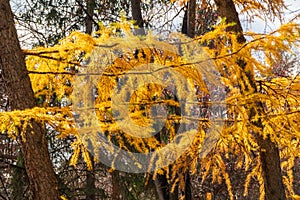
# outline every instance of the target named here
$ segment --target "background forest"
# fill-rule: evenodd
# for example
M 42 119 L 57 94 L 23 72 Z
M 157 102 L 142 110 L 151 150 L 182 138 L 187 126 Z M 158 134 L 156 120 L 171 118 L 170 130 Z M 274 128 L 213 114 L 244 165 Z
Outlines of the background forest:
M 137 200 L 144 199 L 174 200 L 179 199 L 264 199 L 268 200 L 291 199 L 300 199 L 300 113 L 299 40 L 300 36 L 299 21 L 300 11 L 282 0 L 200 0 L 179 1 L 173 0 L 119 0 L 36 0 L 16 1 L 0 0 L 0 134 L 0 199 L 89 199 Z M 114 88 L 130 81 L 121 78 L 123 74 L 141 65 L 150 63 L 165 66 L 183 75 L 192 89 L 193 105 L 189 111 L 194 118 L 190 120 L 183 117 L 187 106 L 180 105 L 181 88 L 175 88 L 182 83 L 179 77 L 174 79 L 170 88 L 150 83 L 136 90 L 130 98 L 128 112 L 130 117 L 142 128 L 152 123 L 150 114 L 152 106 L 159 104 L 167 113 L 165 124 L 156 135 L 148 138 L 141 138 L 130 135 L 125 130 L 136 130 L 133 125 L 122 129 L 113 110 Z M 118 169 L 120 158 L 120 149 L 130 152 L 127 162 L 133 162 L 138 166 L 143 165 L 133 154 L 155 152 L 169 145 L 174 141 L 188 146 L 174 161 L 164 166 L 166 159 L 160 157 L 149 163 L 160 168 L 149 166 L 150 171 L 142 173 L 130 173 Z M 86 109 L 91 104 L 81 101 L 81 96 L 92 96 L 94 109 L 104 137 L 118 149 L 107 149 L 109 155 L 113 155 L 110 166 L 101 163 L 101 156 L 90 150 L 96 140 L 94 127 L 83 133 L 79 124 L 93 124 L 86 111 L 77 114 L 76 109 Z M 105 68 L 101 78 L 91 85 L 85 74 L 92 72 L 86 69 L 86 63 L 94 63 L 96 67 Z M 266 24 L 263 31 L 254 26 L 257 19 Z M 101 56 L 92 61 L 95 51 Z M 185 127 L 186 132 L 180 133 L 180 127 Z M 204 50 L 206 58 L 198 56 Z M 90 143 L 86 143 L 85 138 L 88 133 Z M 201 70 L 195 70 L 199 65 Z

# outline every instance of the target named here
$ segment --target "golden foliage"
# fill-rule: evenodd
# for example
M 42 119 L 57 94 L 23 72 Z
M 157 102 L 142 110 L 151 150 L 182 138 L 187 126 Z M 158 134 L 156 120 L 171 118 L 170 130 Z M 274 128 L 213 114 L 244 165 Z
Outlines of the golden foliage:
M 292 53 L 292 49 L 299 46 L 299 24 L 285 24 L 271 34 L 265 35 L 249 32 L 245 33 L 249 41 L 244 44 L 239 44 L 236 40 L 236 35 L 225 31 L 226 25 L 222 23 L 212 31 L 196 39 L 182 48 L 183 55 L 174 53 L 171 45 L 167 42 L 159 41 L 152 35 L 143 38 L 135 36 L 130 33 L 130 23 L 123 21 L 107 28 L 103 27 L 98 33 L 99 37 L 94 37 L 78 32 L 73 33 L 54 47 L 23 51 L 27 54 L 26 61 L 33 88 L 37 98 L 43 97 L 42 104 L 38 107 L 28 110 L 5 112 L 0 112 L 0 132 L 9 134 L 13 139 L 24 133 L 24 129 L 34 120 L 44 124 L 49 124 L 60 133 L 59 137 L 65 137 L 71 134 L 79 137 L 72 145 L 74 151 L 70 161 L 70 165 L 76 165 L 80 152 L 90 169 L 92 166 L 90 157 L 80 133 L 76 132 L 76 126 L 73 119 L 71 103 L 58 107 L 51 106 L 51 99 L 55 93 L 59 102 L 64 98 L 72 100 L 74 77 L 78 72 L 85 72 L 85 61 L 97 47 L 102 47 L 99 63 L 107 67 L 97 85 L 98 95 L 94 105 L 99 125 L 102 130 L 103 135 L 122 149 L 127 151 L 145 153 L 163 148 L 172 141 L 178 139 L 174 124 L 185 121 L 172 112 L 168 117 L 165 124 L 166 132 L 158 137 L 141 138 L 126 134 L 114 118 L 112 107 L 112 91 L 118 83 L 116 78 L 142 64 L 155 63 L 174 69 L 183 75 L 193 87 L 200 86 L 202 93 L 207 93 L 208 89 L 200 74 L 193 67 L 194 63 L 187 64 L 189 60 L 185 57 L 191 49 L 199 47 L 194 44 L 206 44 L 210 41 L 214 43 L 214 48 L 204 47 L 218 68 L 224 84 L 228 89 L 226 96 L 227 113 L 224 127 L 216 135 L 220 136 L 211 153 L 202 159 L 199 155 L 207 133 L 205 129 L 210 126 L 212 119 L 207 118 L 199 119 L 196 124 L 200 127 L 190 145 L 175 161 L 171 168 L 167 167 L 155 170 L 154 177 L 159 173 L 167 173 L 170 182 L 184 186 L 183 172 L 190 171 L 194 173 L 198 173 L 197 163 L 201 162 L 202 180 L 212 173 L 212 181 L 217 183 L 225 181 L 230 198 L 234 199 L 229 175 L 226 171 L 225 161 L 222 155 L 228 157 L 232 154 L 238 156 L 237 168 L 243 168 L 248 173 L 245 183 L 244 195 L 247 195 L 251 179 L 256 178 L 260 186 L 260 198 L 264 199 L 264 187 L 260 163 L 258 157 L 253 158 L 253 154 L 258 155 L 258 145 L 253 134 L 260 134 L 265 137 L 269 136 L 280 148 L 280 155 L 282 159 L 281 167 L 287 171 L 284 181 L 290 196 L 295 196 L 293 189 L 293 175 L 292 170 L 295 158 L 300 156 L 299 148 L 300 132 L 298 121 L 300 116 L 299 97 L 300 81 L 299 77 L 272 77 L 272 66 L 281 59 L 280 51 Z M 153 122 L 150 116 L 151 106 L 158 103 L 168 108 L 178 106 L 178 102 L 163 93 L 163 87 L 155 84 L 149 84 L 139 88 L 131 96 L 129 109 L 130 117 L 134 123 L 148 130 L 148 125 Z M 242 93 L 251 84 L 245 74 L 236 61 L 241 57 L 247 62 L 245 69 L 255 77 L 256 88 L 260 93 Z M 244 6 L 245 11 L 262 7 L 265 2 L 241 1 L 235 1 Z M 249 106 L 254 109 L 257 100 L 263 101 L 264 110 L 251 117 L 247 111 Z M 278 12 L 283 1 L 273 1 L 267 9 L 274 14 Z M 112 52 L 119 49 L 128 49 L 119 59 L 111 60 Z M 133 52 L 141 41 L 147 41 L 149 48 L 143 48 L 138 52 Z M 263 129 L 259 129 L 251 123 L 259 119 L 264 124 Z M 215 79 L 204 70 L 200 71 L 211 79 Z M 182 85 L 181 79 L 174 80 L 174 84 Z M 187 138 L 182 138 L 182 143 L 188 143 Z M 165 46 L 163 51 L 155 47 Z M 164 162 L 161 156 L 156 162 Z M 257 52 L 263 59 L 254 56 Z M 84 89 L 89 90 L 87 83 Z M 93 138 L 93 130 L 89 130 Z M 184 37 L 179 36 L 183 41 Z M 137 159 L 136 164 L 140 165 Z

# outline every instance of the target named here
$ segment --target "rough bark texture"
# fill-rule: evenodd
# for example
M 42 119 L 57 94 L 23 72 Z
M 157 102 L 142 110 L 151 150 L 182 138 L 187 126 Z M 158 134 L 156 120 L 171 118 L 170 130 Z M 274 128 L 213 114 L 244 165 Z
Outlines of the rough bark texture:
M 235 7 L 234 2 L 231 0 L 215 0 L 216 5 L 219 16 L 224 17 L 226 18 L 226 22 L 228 23 L 232 23 L 233 21 L 236 25 L 235 26 L 231 26 L 227 28 L 227 31 L 231 31 L 235 32 L 239 34 L 238 41 L 241 43 L 245 42 L 246 40 L 242 33 L 243 31 L 240 20 L 239 19 L 238 14 Z
M 278 146 L 274 143 L 268 138 L 264 139 L 260 134 L 254 133 L 259 146 L 260 146 L 260 159 L 262 167 L 264 181 L 265 191 L 265 200 L 281 200 L 286 199 L 285 191 L 282 179 L 282 175 L 280 165 L 280 159 Z M 246 42 L 246 40 L 242 33 L 243 31 L 233 0 L 214 0 L 217 6 L 218 12 L 221 17 L 226 17 L 227 23 L 234 22 L 236 25 L 228 28 L 228 31 L 233 31 L 240 35 L 238 37 L 238 42 L 242 43 Z M 246 88 L 240 91 L 244 94 L 250 95 L 259 92 L 256 87 L 254 74 L 251 72 L 246 70 L 247 63 L 245 63 L 243 59 L 236 61 L 244 72 L 241 78 L 242 82 L 240 88 Z M 249 115 L 251 119 L 259 112 L 263 114 L 264 110 L 262 106 L 262 102 L 258 100 L 255 105 L 250 105 L 246 108 L 250 111 Z M 263 130 L 263 126 L 261 121 L 256 122 L 252 122 L 253 125 Z M 254 109 L 253 107 L 257 107 Z
M 0 0 L 0 68 L 4 84 L 4 85 L 0 87 L 5 87 L 9 100 L 9 106 L 11 110 L 22 110 L 34 107 L 35 105 L 35 100 L 29 77 L 26 71 L 25 61 L 24 56 L 20 48 L 19 43 L 14 25 L 13 17 L 8 0 Z M 48 200 L 59 199 L 59 196 L 56 177 L 50 159 L 47 146 L 47 141 L 45 137 L 45 130 L 42 126 L 35 122 L 32 123 L 32 128 L 28 127 L 26 134 L 26 141 L 21 141 L 21 148 L 24 159 L 24 163 L 29 180 L 33 196 L 33 199 L 40 200 L 38 199 Z

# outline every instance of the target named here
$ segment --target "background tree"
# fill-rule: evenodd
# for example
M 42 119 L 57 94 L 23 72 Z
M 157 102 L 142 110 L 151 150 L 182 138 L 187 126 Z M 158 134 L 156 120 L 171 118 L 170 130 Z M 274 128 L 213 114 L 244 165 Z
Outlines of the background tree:
M 33 92 L 28 74 L 26 72 L 25 58 L 23 53 L 20 48 L 15 27 L 14 26 L 13 16 L 10 8 L 9 1 L 0 1 L 1 14 L 0 31 L 1 48 L 0 55 L 1 59 L 0 66 L 2 82 L 9 101 L 8 110 L 21 110 L 33 108 L 35 105 L 34 93 Z M 24 124 L 20 124 L 16 126 L 14 131 L 20 134 L 20 140 L 22 153 L 24 157 L 24 163 L 31 187 L 32 195 L 33 199 L 57 199 L 59 198 L 57 182 L 49 156 L 45 134 L 45 130 L 43 125 L 33 121 L 29 127 L 25 121 Z
M 259 154 L 260 160 L 262 167 L 262 174 L 264 181 L 265 199 L 286 199 L 285 190 L 283 184 L 281 169 L 280 164 L 280 158 L 278 145 L 276 142 L 272 141 L 269 135 L 267 137 L 260 134 L 253 130 L 255 137 L 259 146 Z M 237 35 L 237 41 L 242 44 L 246 42 L 246 39 L 243 35 L 243 30 L 235 6 L 234 2 L 231 0 L 221 1 L 223 0 L 216 0 L 217 9 L 220 16 L 226 18 L 226 23 L 235 23 L 234 25 L 227 28 L 228 31 L 234 31 Z M 244 58 L 241 57 L 236 61 L 240 67 L 242 81 L 239 84 L 239 88 L 242 94 L 250 95 L 255 94 L 260 92 L 257 88 L 256 80 L 255 79 L 255 75 L 251 68 L 247 68 L 247 63 Z M 258 115 L 263 115 L 265 111 L 264 110 L 262 101 L 257 101 L 252 105 L 247 108 L 249 115 L 249 119 L 253 124 L 253 129 L 256 127 L 263 130 L 264 128 L 263 121 L 262 123 L 261 119 L 256 120 L 252 120 L 252 118 Z M 270 2 L 268 6 L 274 9 L 278 8 L 278 5 L 274 5 Z M 280 4 L 284 2 L 279 2 Z

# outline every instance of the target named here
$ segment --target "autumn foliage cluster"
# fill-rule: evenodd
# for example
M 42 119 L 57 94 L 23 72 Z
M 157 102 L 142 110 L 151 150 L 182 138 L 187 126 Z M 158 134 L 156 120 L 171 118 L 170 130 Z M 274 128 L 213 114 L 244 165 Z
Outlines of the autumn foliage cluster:
M 300 128 L 298 120 L 300 116 L 300 79 L 298 74 L 280 74 L 273 71 L 281 63 L 286 54 L 296 56 L 295 49 L 299 48 L 299 24 L 288 22 L 269 34 L 260 34 L 252 32 L 242 32 L 247 41 L 241 42 L 240 33 L 230 30 L 237 25 L 233 22 L 226 23 L 226 18 L 220 19 L 212 29 L 202 35 L 189 38 L 180 33 L 167 36 L 158 36 L 153 33 L 140 36 L 133 35 L 134 24 L 123 17 L 120 22 L 105 26 L 99 23 L 99 29 L 91 35 L 75 31 L 52 47 L 39 47 L 25 51 L 27 69 L 38 106 L 31 109 L 0 112 L 0 132 L 16 140 L 20 138 L 26 142 L 26 130 L 32 121 L 36 121 L 57 132 L 60 139 L 75 137 L 71 145 L 73 149 L 69 164 L 76 167 L 78 160 L 82 157 L 91 171 L 95 162 L 101 162 L 101 157 L 97 152 L 99 134 L 117 148 L 106 148 L 107 152 L 113 156 L 110 167 L 111 171 L 118 169 L 119 151 L 125 150 L 133 163 L 138 167 L 145 165 L 135 158 L 135 153 L 152 154 L 153 158 L 145 169 L 148 182 L 162 175 L 166 176 L 171 190 L 184 189 L 186 181 L 186 173 L 198 174 L 203 182 L 208 179 L 213 183 L 226 183 L 229 199 L 235 199 L 230 176 L 227 169 L 227 161 L 235 158 L 234 168 L 247 174 L 243 183 L 243 195 L 247 197 L 250 183 L 255 180 L 259 188 L 259 198 L 264 200 L 266 193 L 266 176 L 263 153 L 267 147 L 265 141 L 277 146 L 280 158 L 280 169 L 285 172 L 282 177 L 287 198 L 299 198 L 294 187 L 294 170 L 295 161 L 300 155 Z M 117 107 L 120 113 L 127 113 L 132 121 L 118 121 L 115 111 L 114 93 L 118 87 L 124 87 L 125 83 L 133 88 L 137 83 L 132 80 L 121 79 L 123 75 L 140 66 L 152 64 L 165 67 L 186 78 L 193 99 L 189 102 L 194 104 L 191 110 L 185 110 L 177 97 L 186 94 L 180 93 L 185 88 L 166 88 L 154 82 L 148 83 L 136 89 L 131 95 L 128 107 Z M 159 105 L 157 117 L 166 112 L 164 125 L 157 135 L 143 138 L 128 134 L 128 130 L 137 134 L 151 132 L 149 125 L 157 120 L 151 118 L 151 107 Z M 186 147 L 168 166 L 164 166 L 165 158 L 154 153 L 171 144 L 174 140 Z M 247 12 L 252 9 L 261 12 L 268 10 L 258 3 L 235 1 Z M 183 133 L 178 133 L 179 127 L 191 125 L 197 129 L 188 129 Z M 182 117 L 183 112 L 193 112 L 193 120 Z M 172 79 L 174 85 L 183 87 L 182 79 Z M 200 48 L 205 57 L 200 58 L 193 57 Z M 278 13 L 277 7 L 271 7 L 268 11 L 274 15 Z M 85 97 L 92 98 L 93 106 L 85 101 Z M 93 83 L 86 79 L 97 76 Z M 91 144 L 94 148 L 95 152 L 89 152 Z M 61 103 L 55 105 L 54 100 Z

